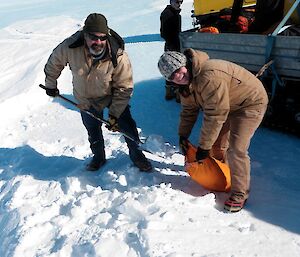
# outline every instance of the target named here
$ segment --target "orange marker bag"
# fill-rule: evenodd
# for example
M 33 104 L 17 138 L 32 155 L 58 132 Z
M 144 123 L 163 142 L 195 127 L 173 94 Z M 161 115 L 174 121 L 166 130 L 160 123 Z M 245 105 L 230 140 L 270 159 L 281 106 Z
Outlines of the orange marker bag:
M 207 158 L 201 163 L 196 161 L 196 154 L 197 148 L 190 143 L 185 158 L 185 170 L 191 177 L 195 181 L 201 185 L 205 188 L 212 191 L 216 191 L 227 192 L 230 190 L 231 184 L 230 169 L 226 164 L 211 157 Z

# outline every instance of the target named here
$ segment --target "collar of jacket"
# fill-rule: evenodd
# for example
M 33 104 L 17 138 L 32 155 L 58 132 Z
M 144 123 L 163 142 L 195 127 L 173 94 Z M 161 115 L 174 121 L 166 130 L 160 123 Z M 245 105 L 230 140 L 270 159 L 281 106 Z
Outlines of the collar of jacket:
M 181 10 L 180 8 L 179 10 L 175 9 L 172 5 L 167 5 L 167 9 L 168 9 L 174 13 L 176 14 L 180 14 Z
M 194 81 L 196 77 L 200 75 L 202 69 L 203 63 L 207 61 L 209 59 L 209 55 L 208 57 L 207 53 L 189 48 L 184 51 L 184 53 L 188 60 L 187 64 L 191 66 L 187 69 L 190 70 L 192 74 L 192 80 L 189 86 L 189 89 L 191 93 L 194 91 L 194 87 L 195 85 Z
M 109 48 L 109 54 L 108 58 L 110 58 L 112 62 L 114 67 L 116 67 L 118 63 L 117 62 L 117 58 L 120 54 L 120 51 L 117 50 L 121 49 L 124 50 L 124 42 L 122 38 L 114 31 L 111 28 L 110 30 L 110 34 L 108 35 L 107 44 Z M 85 45 L 84 35 L 82 29 L 71 36 L 74 40 L 69 46 L 69 48 L 75 48 L 80 47 Z
M 197 77 L 201 72 L 203 64 L 204 63 L 209 59 L 209 57 L 207 53 L 189 48 L 184 51 L 184 53 L 188 59 L 190 59 L 192 66 L 191 68 L 193 77 Z

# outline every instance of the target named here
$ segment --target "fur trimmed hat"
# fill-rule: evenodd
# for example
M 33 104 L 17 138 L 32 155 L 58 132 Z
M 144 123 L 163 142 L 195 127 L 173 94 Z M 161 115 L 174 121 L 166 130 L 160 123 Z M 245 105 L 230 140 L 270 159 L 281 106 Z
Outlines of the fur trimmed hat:
M 107 20 L 104 15 L 96 13 L 89 14 L 85 21 L 83 29 L 84 32 L 95 32 L 107 34 L 109 33 L 109 29 L 107 24 Z
M 186 56 L 182 53 L 174 51 L 166 51 L 160 58 L 158 62 L 158 67 L 161 74 L 168 80 L 175 71 L 182 67 L 186 66 L 187 62 L 187 60 Z

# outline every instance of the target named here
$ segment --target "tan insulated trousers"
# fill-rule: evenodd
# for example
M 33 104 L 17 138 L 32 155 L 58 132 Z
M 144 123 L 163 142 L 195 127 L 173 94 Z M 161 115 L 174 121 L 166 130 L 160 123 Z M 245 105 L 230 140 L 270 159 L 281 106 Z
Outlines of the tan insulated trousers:
M 228 163 L 231 171 L 231 192 L 240 192 L 245 194 L 245 199 L 248 198 L 250 183 L 250 158 L 248 154 L 248 148 L 249 148 L 251 139 L 262 120 L 268 104 L 254 106 L 248 109 L 243 109 L 230 113 L 220 132 L 217 140 L 213 146 L 210 154 L 217 159 Z

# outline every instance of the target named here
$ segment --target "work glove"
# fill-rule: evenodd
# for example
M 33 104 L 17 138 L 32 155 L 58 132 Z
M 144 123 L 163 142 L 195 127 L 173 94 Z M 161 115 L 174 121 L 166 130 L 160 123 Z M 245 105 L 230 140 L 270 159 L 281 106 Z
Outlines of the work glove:
M 109 115 L 108 123 L 106 126 L 107 129 L 113 132 L 119 131 L 119 127 L 117 118 L 111 115 Z
M 52 89 L 54 88 L 46 88 L 46 93 L 48 96 L 55 97 L 59 95 L 59 90 L 56 88 Z
M 188 143 L 188 139 L 186 137 L 182 136 L 180 136 L 179 139 L 179 146 L 182 153 L 182 154 L 186 155 L 187 154 L 188 146 L 189 148 Z
M 205 150 L 199 147 L 197 149 L 196 156 L 196 160 L 199 162 L 201 162 L 208 157 L 209 157 L 209 150 Z

